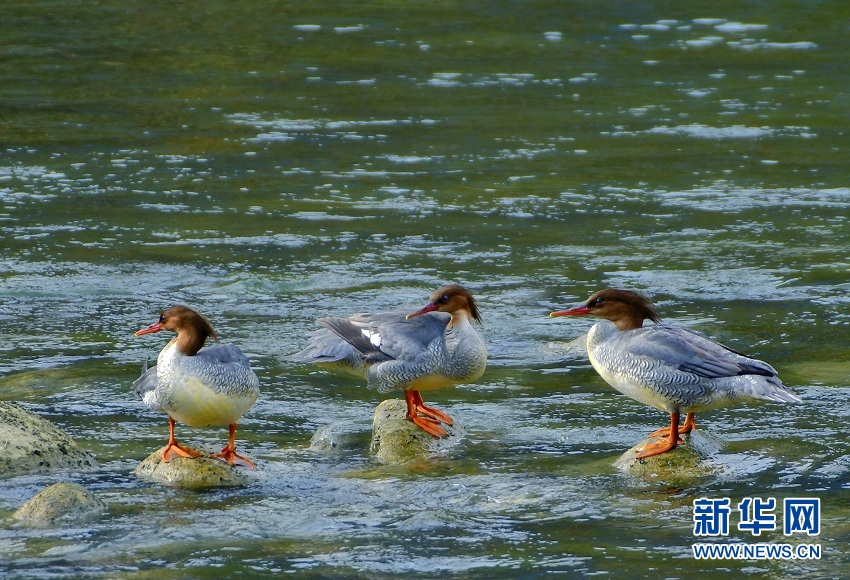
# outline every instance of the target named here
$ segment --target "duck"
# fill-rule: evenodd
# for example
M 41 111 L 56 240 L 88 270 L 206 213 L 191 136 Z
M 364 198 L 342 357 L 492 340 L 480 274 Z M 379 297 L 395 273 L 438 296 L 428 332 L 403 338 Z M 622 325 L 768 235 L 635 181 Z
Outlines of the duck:
M 637 460 L 665 453 L 677 447 L 681 434 L 689 433 L 696 427 L 695 412 L 729 406 L 742 402 L 802 403 L 801 399 L 784 387 L 775 369 L 766 362 L 749 357 L 714 341 L 702 334 L 685 328 L 663 324 L 653 303 L 642 294 L 629 290 L 609 288 L 594 292 L 583 304 L 564 310 L 552 312 L 549 316 L 593 316 L 604 319 L 592 326 L 587 336 L 587 351 L 592 366 L 609 385 L 626 396 L 670 414 L 670 425 L 650 434 L 660 439 L 637 450 Z M 680 427 L 681 414 L 685 414 L 685 420 Z M 653 325 L 643 326 L 646 320 L 652 321 Z
M 487 350 L 482 336 L 472 323 L 482 323 L 475 299 L 470 292 L 460 285 L 452 284 L 437 289 L 430 294 L 427 304 L 418 310 L 355 314 L 348 317 L 327 317 L 316 320 L 322 328 L 314 332 L 307 347 L 289 358 L 295 361 L 340 368 L 366 378 L 367 386 L 382 392 L 402 389 L 406 403 L 406 418 L 434 437 L 444 437 L 448 433 L 441 425 L 453 426 L 453 419 L 444 412 L 425 404 L 421 392 L 439 389 L 452 385 L 472 382 L 480 378 L 486 368 Z
M 202 453 L 175 440 L 175 421 L 191 427 L 227 425 L 229 429 L 229 442 L 220 452 L 209 456 L 232 464 L 236 464 L 255 469 L 255 464 L 248 458 L 236 452 L 235 436 L 239 419 L 257 401 L 260 391 L 260 383 L 247 358 L 238 346 L 225 344 L 203 347 L 208 337 L 218 341 L 218 335 L 207 318 L 187 306 L 177 305 L 162 312 L 158 321 L 136 332 L 135 337 L 167 330 L 177 334 L 159 353 L 156 365 L 148 368 L 146 363 L 141 376 L 133 383 L 132 391 L 151 409 L 169 416 L 169 440 L 162 454 L 163 461 L 168 462 L 176 457 L 199 458 Z

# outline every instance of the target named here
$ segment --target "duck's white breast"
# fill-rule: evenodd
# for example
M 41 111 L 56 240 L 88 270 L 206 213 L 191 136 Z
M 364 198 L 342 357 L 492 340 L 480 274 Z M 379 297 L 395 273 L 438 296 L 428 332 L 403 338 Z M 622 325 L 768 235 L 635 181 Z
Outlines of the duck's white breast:
M 239 419 L 256 401 L 258 394 L 252 393 L 244 395 L 226 394 L 212 389 L 196 377 L 188 376 L 179 377 L 173 385 L 169 405 L 169 414 L 178 421 L 189 426 L 198 427 L 213 425 L 225 425 L 237 423 Z

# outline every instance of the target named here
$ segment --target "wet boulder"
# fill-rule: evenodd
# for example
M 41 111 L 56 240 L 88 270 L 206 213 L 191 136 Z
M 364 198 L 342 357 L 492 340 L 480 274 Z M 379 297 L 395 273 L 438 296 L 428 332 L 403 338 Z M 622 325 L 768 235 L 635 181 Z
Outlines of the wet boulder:
M 407 407 L 405 401 L 398 399 L 391 399 L 381 402 L 377 407 L 374 415 L 371 451 L 386 463 L 395 464 L 405 463 L 441 452 L 458 441 L 464 430 L 456 423 L 452 426 L 442 425 L 449 435 L 439 438 L 430 435 L 406 418 Z
M 232 466 L 220 460 L 204 456 L 196 458 L 185 458 L 179 457 L 172 459 L 168 462 L 163 461 L 162 457 L 165 446 L 150 455 L 137 466 L 134 472 L 141 479 L 165 484 L 174 487 L 189 489 L 201 489 L 244 485 L 251 481 L 247 468 L 240 466 Z
M 73 439 L 51 422 L 12 403 L 0 402 L 0 477 L 7 477 L 24 474 L 48 472 L 59 468 L 86 469 L 93 469 L 97 467 L 97 462 L 91 454 L 81 449 Z
M 75 483 L 60 482 L 46 488 L 37 494 L 23 505 L 13 514 L 13 518 L 31 525 L 47 525 L 57 522 L 78 522 L 90 520 L 102 514 L 107 510 L 107 506 L 99 499 L 83 487 Z
M 703 430 L 697 429 L 681 436 L 683 440 L 674 450 L 639 460 L 635 456 L 646 446 L 660 440 L 660 436 L 650 436 L 621 455 L 614 463 L 615 467 L 633 475 L 666 480 L 695 478 L 717 474 L 721 469 L 720 464 L 713 459 L 722 447 L 722 443 L 718 438 Z

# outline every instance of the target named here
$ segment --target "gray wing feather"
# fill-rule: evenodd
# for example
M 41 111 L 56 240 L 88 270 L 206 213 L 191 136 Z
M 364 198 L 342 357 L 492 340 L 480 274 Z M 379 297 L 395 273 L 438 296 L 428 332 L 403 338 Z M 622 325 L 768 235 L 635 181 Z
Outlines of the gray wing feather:
M 132 385 L 131 391 L 141 399 L 149 406 L 155 410 L 162 411 L 158 403 L 155 395 L 158 382 L 157 379 L 157 369 L 156 365 L 148 367 L 148 361 L 146 360 L 143 367 L 141 376 L 135 380 Z
M 250 361 L 236 345 L 215 345 L 202 349 L 196 356 L 180 358 L 180 367 L 191 375 L 196 377 L 204 383 L 217 386 L 225 393 L 242 393 L 252 391 L 259 391 L 259 379 L 250 366 Z
M 446 326 L 452 317 L 447 313 L 433 312 L 407 319 L 404 311 L 369 314 L 356 314 L 347 318 L 324 318 L 317 321 L 324 327 L 313 334 L 307 348 L 289 358 L 294 361 L 320 363 L 338 363 L 344 368 L 366 376 L 368 386 L 384 392 L 391 390 L 429 371 L 436 363 L 435 353 L 443 342 Z
M 196 354 L 196 360 L 206 362 L 203 364 L 229 364 L 231 363 L 242 366 L 250 367 L 249 359 L 244 354 L 239 347 L 232 345 L 214 345 L 203 349 Z
M 135 380 L 132 385 L 132 392 L 141 397 L 147 392 L 155 390 L 157 383 L 157 372 L 156 365 L 148 367 L 148 361 L 145 361 L 140 377 Z
M 371 333 L 377 333 L 380 337 L 380 349 L 394 359 L 403 360 L 418 357 L 435 339 L 442 339 L 447 325 L 451 318 L 451 314 L 440 312 L 432 312 L 406 320 L 404 313 L 395 312 L 372 315 L 367 319 L 360 320 L 354 319 L 353 323 Z
M 346 341 L 340 339 L 339 335 L 328 328 L 323 328 L 316 331 L 311 335 L 310 342 L 306 348 L 299 352 L 289 356 L 289 360 L 296 362 L 327 363 L 350 361 L 356 364 L 362 364 L 360 353 Z
M 333 332 L 339 338 L 340 338 L 357 352 L 367 364 L 372 364 L 395 359 L 375 344 L 363 333 L 361 328 L 353 323 L 350 319 L 342 318 L 322 318 L 318 322 Z
M 745 356 L 711 340 L 702 334 L 686 329 L 664 325 L 655 325 L 620 334 L 621 342 L 617 345 L 631 356 L 645 361 L 655 369 L 656 382 L 655 389 L 682 403 L 712 404 L 722 399 L 735 400 L 743 397 L 778 402 L 802 402 L 799 398 L 785 389 L 774 368 L 765 362 Z
M 450 319 L 450 314 L 435 311 L 406 320 L 404 312 L 388 312 L 373 314 L 356 314 L 348 318 L 325 318 L 318 320 L 325 328 L 314 333 L 307 348 L 292 356 L 291 360 L 302 362 L 333 362 L 348 359 L 354 354 L 367 364 L 373 364 L 393 360 L 410 360 L 422 354 L 435 339 L 441 338 Z
M 747 375 L 757 375 L 765 377 L 774 377 L 778 375 L 772 366 L 762 361 L 745 356 L 711 340 L 702 334 L 683 328 L 664 325 L 656 325 L 639 329 L 624 336 L 622 345 L 635 355 L 655 358 L 672 367 L 709 379 Z

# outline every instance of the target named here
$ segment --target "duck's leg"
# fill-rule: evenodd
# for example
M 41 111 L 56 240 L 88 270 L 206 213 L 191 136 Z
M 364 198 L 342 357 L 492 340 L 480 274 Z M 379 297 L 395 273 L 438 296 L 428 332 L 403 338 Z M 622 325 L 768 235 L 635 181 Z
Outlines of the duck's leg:
M 679 429 L 679 413 L 670 413 L 671 423 L 665 439 L 660 440 L 654 443 L 644 446 L 636 457 L 642 459 L 667 452 L 673 449 L 677 446 Z
M 255 464 L 248 458 L 235 452 L 235 435 L 237 427 L 237 424 L 229 424 L 229 440 L 228 445 L 223 448 L 221 452 L 210 455 L 211 458 L 218 458 L 222 459 L 231 465 L 237 463 L 255 469 Z
M 169 416 L 169 439 L 167 445 L 163 451 L 162 459 L 164 462 L 168 462 L 176 457 L 196 458 L 202 455 L 200 452 L 189 447 L 179 444 L 174 436 L 175 420 Z
M 685 421 L 678 429 L 678 435 L 689 433 L 696 428 L 695 421 L 695 413 L 691 412 L 686 415 Z M 668 433 L 669 431 L 667 427 L 652 432 L 649 436 L 659 436 Z M 678 442 L 682 442 L 682 438 L 678 438 Z
M 421 396 L 418 391 L 412 390 L 405 390 L 404 392 L 407 405 L 407 410 L 406 417 L 425 431 L 430 434 L 436 437 L 441 437 L 448 434 L 439 424 L 441 421 L 434 416 L 422 411 L 420 404 L 422 400 Z M 420 416 L 420 411 L 425 416 Z
M 687 413 L 685 421 L 683 425 L 679 429 L 678 433 L 683 434 L 691 432 L 692 430 L 696 428 L 695 419 L 695 413 L 691 412 Z

